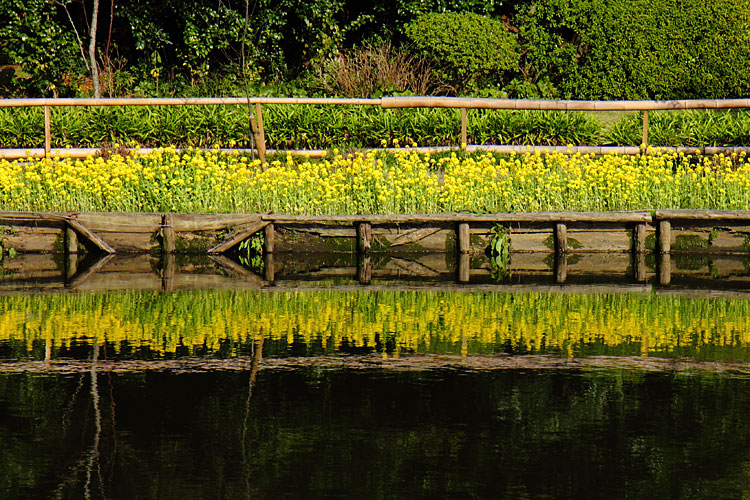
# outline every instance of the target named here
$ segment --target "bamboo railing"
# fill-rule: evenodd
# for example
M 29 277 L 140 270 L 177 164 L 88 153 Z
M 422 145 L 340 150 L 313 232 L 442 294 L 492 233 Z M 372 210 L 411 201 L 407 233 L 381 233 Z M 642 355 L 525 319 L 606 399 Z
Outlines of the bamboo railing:
M 750 108 L 750 99 L 723 99 L 642 101 L 595 101 L 474 98 L 423 96 L 400 96 L 375 99 L 347 98 L 241 97 L 187 98 L 38 98 L 0 99 L 0 107 L 44 107 L 44 148 L 20 149 L 0 149 L 0 158 L 45 157 L 51 155 L 51 107 L 127 106 L 176 106 L 225 105 L 254 105 L 257 118 L 257 130 L 252 130 L 255 146 L 261 160 L 265 162 L 265 131 L 263 125 L 262 104 L 291 105 L 340 105 L 379 106 L 383 109 L 426 108 L 452 108 L 461 110 L 461 144 L 468 144 L 468 109 L 505 110 L 583 111 L 643 111 L 642 142 L 640 146 L 590 146 L 562 147 L 529 145 L 467 145 L 466 150 L 471 151 L 479 149 L 501 152 L 540 150 L 557 150 L 598 154 L 617 152 L 623 154 L 635 154 L 643 151 L 648 144 L 649 110 L 726 109 L 741 109 Z M 65 156 L 73 157 L 84 157 L 98 150 L 88 148 L 64 149 Z M 729 150 L 743 150 L 750 151 L 750 147 L 735 148 L 707 147 L 701 149 L 708 154 Z M 313 156 L 323 155 L 323 150 L 290 151 Z M 440 147 L 415 149 L 433 152 L 452 148 Z M 679 147 L 672 150 L 693 152 L 697 148 Z M 236 149 L 235 151 L 251 151 L 244 149 Z M 152 150 L 143 149 L 144 154 Z

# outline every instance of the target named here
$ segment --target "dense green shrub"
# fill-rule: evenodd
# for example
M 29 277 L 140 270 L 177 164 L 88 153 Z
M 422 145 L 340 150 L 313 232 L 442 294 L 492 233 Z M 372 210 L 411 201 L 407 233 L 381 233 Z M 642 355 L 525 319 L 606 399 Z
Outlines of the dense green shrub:
M 421 15 L 405 27 L 405 33 L 420 55 L 432 60 L 437 75 L 460 90 L 473 90 L 486 86 L 500 86 L 504 72 L 517 69 L 518 57 L 518 47 L 516 37 L 502 21 L 471 13 L 455 13 L 448 12 Z
M 0 94 L 27 93 L 35 95 L 52 96 L 57 93 L 67 95 L 75 92 L 78 77 L 84 69 L 78 46 L 72 31 L 66 29 L 56 17 L 57 10 L 53 3 L 45 0 L 0 0 Z
M 520 5 L 515 19 L 520 31 L 524 56 L 521 67 L 529 81 L 548 80 L 554 83 L 566 98 L 593 99 L 637 99 L 644 98 L 667 99 L 700 97 L 709 98 L 727 98 L 747 95 L 750 88 L 750 75 L 746 70 L 750 62 L 750 4 L 745 0 L 590 0 L 533 0 Z

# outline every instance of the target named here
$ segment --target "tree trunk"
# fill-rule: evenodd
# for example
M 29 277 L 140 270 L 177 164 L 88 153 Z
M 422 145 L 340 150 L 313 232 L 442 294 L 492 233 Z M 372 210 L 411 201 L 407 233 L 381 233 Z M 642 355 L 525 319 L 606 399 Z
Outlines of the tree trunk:
M 90 30 L 89 54 L 94 91 L 94 98 L 101 98 L 100 84 L 99 80 L 98 67 L 96 59 L 96 41 L 97 25 L 99 5 L 99 0 L 93 0 L 93 9 Z

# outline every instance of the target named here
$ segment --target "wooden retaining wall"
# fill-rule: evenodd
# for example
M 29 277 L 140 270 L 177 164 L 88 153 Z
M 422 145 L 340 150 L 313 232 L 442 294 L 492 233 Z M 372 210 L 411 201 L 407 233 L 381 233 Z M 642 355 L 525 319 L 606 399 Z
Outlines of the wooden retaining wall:
M 306 216 L 242 214 L 198 214 L 38 213 L 20 212 L 0 213 L 0 224 L 5 248 L 23 252 L 76 253 L 83 248 L 108 253 L 148 252 L 155 253 L 225 253 L 252 235 L 263 231 L 267 252 L 360 251 L 416 252 L 420 251 L 469 253 L 485 251 L 496 226 L 506 226 L 511 236 L 511 249 L 515 252 L 616 252 L 657 250 L 660 254 L 681 251 L 746 252 L 750 233 L 750 211 L 666 211 L 644 212 L 583 213 L 567 212 L 474 215 L 468 214 L 410 215 L 387 216 L 383 215 Z
M 573 252 L 621 252 L 670 254 L 682 252 L 750 253 L 750 211 L 658 210 L 625 212 L 551 212 L 529 213 L 402 215 L 350 215 L 316 216 L 271 214 L 92 213 L 80 212 L 51 213 L 21 212 L 0 212 L 0 236 L 3 251 L 73 253 L 85 250 L 106 253 L 220 254 L 232 251 L 243 241 L 256 234 L 263 234 L 265 253 L 326 251 L 411 253 L 416 252 L 445 252 L 460 255 L 486 251 L 497 227 L 505 228 L 510 237 L 510 247 L 513 252 L 551 252 L 562 254 Z

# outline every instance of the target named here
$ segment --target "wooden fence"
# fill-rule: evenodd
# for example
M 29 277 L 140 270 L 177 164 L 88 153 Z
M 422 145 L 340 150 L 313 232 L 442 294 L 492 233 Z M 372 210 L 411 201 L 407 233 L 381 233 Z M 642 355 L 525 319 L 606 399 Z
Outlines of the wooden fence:
M 555 150 L 599 154 L 614 152 L 625 154 L 638 154 L 648 145 L 649 111 L 655 110 L 722 109 L 750 109 L 750 99 L 642 101 L 594 101 L 473 98 L 419 96 L 415 97 L 386 97 L 378 99 L 335 98 L 241 97 L 196 98 L 46 98 L 0 99 L 0 107 L 44 107 L 44 147 L 25 149 L 0 149 L 0 158 L 45 157 L 52 154 L 51 141 L 51 107 L 127 106 L 173 106 L 240 105 L 255 106 L 255 120 L 251 120 L 253 137 L 259 157 L 264 161 L 266 152 L 262 105 L 267 104 L 290 105 L 341 105 L 378 106 L 382 109 L 423 108 L 452 108 L 461 110 L 461 144 L 467 144 L 468 152 L 479 149 L 506 153 L 541 150 Z M 643 111 L 642 143 L 638 146 L 588 146 L 560 147 L 541 145 L 468 145 L 468 109 L 503 110 L 586 111 Z M 701 148 L 706 155 L 724 151 L 750 151 L 750 147 L 707 147 Z M 90 148 L 64 149 L 65 155 L 72 157 L 85 157 L 98 151 Z M 313 156 L 322 155 L 322 150 L 296 150 L 291 152 Z M 673 150 L 694 152 L 697 148 L 678 147 Z M 448 148 L 415 148 L 421 151 L 435 151 Z

